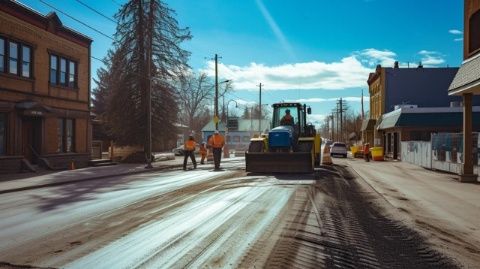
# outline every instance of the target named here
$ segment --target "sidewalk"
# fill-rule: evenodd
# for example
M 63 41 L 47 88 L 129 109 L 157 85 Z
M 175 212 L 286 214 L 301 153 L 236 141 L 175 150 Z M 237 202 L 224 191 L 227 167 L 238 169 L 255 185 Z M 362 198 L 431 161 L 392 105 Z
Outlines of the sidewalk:
M 76 182 L 110 177 L 115 176 L 122 176 L 141 173 L 159 171 L 171 168 L 181 168 L 183 164 L 183 156 L 178 156 L 173 160 L 160 161 L 152 163 L 153 169 L 145 169 L 145 164 L 119 164 L 110 166 L 90 167 L 73 170 L 67 170 L 40 175 L 33 173 L 23 174 L 28 177 L 17 178 L 22 176 L 22 174 L 4 175 L 0 176 L 0 194 L 32 189 L 59 185 Z M 13 179 L 6 178 L 10 175 Z
M 361 159 L 350 159 L 346 160 L 334 159 L 334 163 L 346 165 L 350 167 L 390 204 L 397 209 L 397 213 L 408 220 L 413 227 L 423 232 L 425 236 L 431 240 L 433 244 L 456 257 L 468 268 L 476 268 L 480 262 L 480 184 L 474 184 L 460 183 L 455 175 L 426 170 L 414 165 L 402 162 L 366 162 Z

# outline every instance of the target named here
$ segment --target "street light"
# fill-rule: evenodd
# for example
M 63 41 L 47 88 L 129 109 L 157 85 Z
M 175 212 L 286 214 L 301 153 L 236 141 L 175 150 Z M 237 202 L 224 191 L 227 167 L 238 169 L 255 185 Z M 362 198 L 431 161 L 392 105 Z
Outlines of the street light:
M 235 102 L 235 107 L 238 108 L 238 103 L 234 100 L 232 99 L 227 102 L 227 113 L 225 134 L 225 138 L 227 139 L 227 143 L 225 143 L 224 150 L 224 158 L 229 158 L 230 156 L 229 154 L 228 141 L 227 137 L 228 133 L 228 123 L 229 115 L 228 117 L 229 106 L 230 102 Z

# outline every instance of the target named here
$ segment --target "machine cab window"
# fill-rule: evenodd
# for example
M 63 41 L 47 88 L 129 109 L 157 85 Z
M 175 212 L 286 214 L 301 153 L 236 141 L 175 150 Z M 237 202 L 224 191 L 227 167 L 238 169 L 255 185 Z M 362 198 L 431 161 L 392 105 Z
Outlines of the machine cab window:
M 299 122 L 298 115 L 298 107 L 296 106 L 282 106 L 275 110 L 274 109 L 275 113 L 272 128 L 282 125 L 291 125 L 292 127 Z

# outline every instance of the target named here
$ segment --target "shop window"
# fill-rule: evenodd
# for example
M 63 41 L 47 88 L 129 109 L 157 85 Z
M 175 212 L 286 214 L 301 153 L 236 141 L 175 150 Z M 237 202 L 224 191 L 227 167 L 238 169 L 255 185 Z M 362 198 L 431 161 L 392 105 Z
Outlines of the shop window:
M 5 58 L 6 52 L 5 47 L 5 39 L 1 38 L 0 39 L 0 72 L 5 72 Z
M 74 120 L 70 119 L 67 119 L 66 122 L 66 152 L 73 152 L 74 150 Z
M 7 120 L 6 113 L 0 113 L 0 155 L 5 155 L 6 153 L 6 136 Z
M 480 49 L 480 10 L 476 12 L 470 17 L 469 24 L 469 52 L 471 53 L 476 51 Z
M 57 152 L 64 152 L 64 119 L 58 119 L 57 130 L 57 139 L 58 143 L 57 148 Z
M 57 131 L 58 141 L 58 146 L 57 151 L 60 152 L 75 152 L 74 147 L 75 135 L 74 125 L 75 121 L 72 119 L 68 119 L 60 118 L 62 119 L 58 119 L 58 127 Z

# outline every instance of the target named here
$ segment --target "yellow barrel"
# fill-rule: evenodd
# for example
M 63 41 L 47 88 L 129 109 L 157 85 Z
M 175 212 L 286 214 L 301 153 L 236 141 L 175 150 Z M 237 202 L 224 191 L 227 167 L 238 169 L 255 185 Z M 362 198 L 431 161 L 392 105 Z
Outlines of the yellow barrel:
M 358 152 L 359 148 L 358 146 L 351 146 L 351 152 L 352 156 L 356 156 L 354 155 Z
M 383 147 L 373 147 L 370 149 L 372 158 L 375 161 L 382 161 L 384 160 Z

